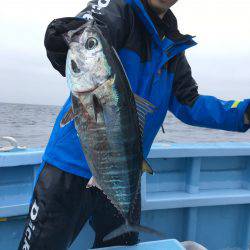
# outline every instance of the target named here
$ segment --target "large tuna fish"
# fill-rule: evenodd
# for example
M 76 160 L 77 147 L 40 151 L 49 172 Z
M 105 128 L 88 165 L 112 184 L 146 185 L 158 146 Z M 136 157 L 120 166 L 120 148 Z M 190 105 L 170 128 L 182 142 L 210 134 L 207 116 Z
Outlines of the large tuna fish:
M 70 120 L 74 119 L 75 126 L 82 146 L 83 151 L 93 176 L 88 183 L 88 187 L 92 186 L 96 186 L 101 189 L 108 198 L 119 211 L 125 219 L 125 224 L 108 235 L 104 237 L 105 241 L 129 231 L 144 231 L 156 233 L 156 231 L 134 224 L 130 219 L 134 203 L 140 189 L 140 182 L 143 169 L 148 172 L 153 172 L 143 159 L 142 144 L 142 138 L 141 133 L 146 115 L 153 111 L 154 106 L 152 104 L 138 96 L 134 96 L 132 92 L 127 78 L 115 50 L 109 46 L 102 34 L 93 22 L 89 22 L 75 31 L 70 31 L 66 36 L 69 46 L 66 64 L 66 71 L 67 81 L 71 91 L 72 101 L 72 107 L 64 117 L 61 122 L 61 126 L 65 126 Z

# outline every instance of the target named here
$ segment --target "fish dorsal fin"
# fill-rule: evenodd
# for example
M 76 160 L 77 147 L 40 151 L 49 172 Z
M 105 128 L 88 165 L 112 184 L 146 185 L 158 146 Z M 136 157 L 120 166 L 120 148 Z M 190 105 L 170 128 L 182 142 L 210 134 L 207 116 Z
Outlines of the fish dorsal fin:
M 66 112 L 60 123 L 60 127 L 64 127 L 66 125 L 71 121 L 74 120 L 77 116 L 78 115 L 74 114 L 72 106 L 71 106 L 69 110 L 67 111 L 69 112 Z
M 153 175 L 154 173 L 148 162 L 144 159 L 142 165 L 142 171 L 150 174 Z
M 141 97 L 136 94 L 134 94 L 136 104 L 137 108 L 137 110 L 139 122 L 141 133 L 143 133 L 143 131 L 145 123 L 146 115 L 150 113 L 153 113 L 155 109 L 155 106 L 153 104 Z

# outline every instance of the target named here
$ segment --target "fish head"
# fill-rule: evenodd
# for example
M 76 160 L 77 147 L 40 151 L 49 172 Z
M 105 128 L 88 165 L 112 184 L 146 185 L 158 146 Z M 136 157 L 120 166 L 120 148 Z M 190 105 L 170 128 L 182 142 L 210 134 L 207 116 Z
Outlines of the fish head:
M 111 68 L 109 64 L 105 55 L 106 48 L 104 47 L 107 45 L 106 41 L 102 35 L 100 30 L 92 23 L 88 22 L 76 30 L 68 32 L 65 38 L 69 44 L 69 48 L 67 56 L 66 65 L 66 72 L 67 82 L 72 94 L 76 96 L 80 94 L 89 93 L 93 91 L 108 80 L 112 76 Z

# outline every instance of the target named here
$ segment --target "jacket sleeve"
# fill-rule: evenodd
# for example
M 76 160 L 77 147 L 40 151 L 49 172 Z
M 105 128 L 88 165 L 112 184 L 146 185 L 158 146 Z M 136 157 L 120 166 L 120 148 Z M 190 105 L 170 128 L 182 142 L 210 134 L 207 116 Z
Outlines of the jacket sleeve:
M 68 48 L 67 44 L 62 35 L 69 31 L 76 29 L 88 21 L 93 19 L 110 45 L 111 45 L 117 50 L 122 48 L 132 29 L 133 23 L 133 13 L 130 6 L 122 0 L 106 0 L 102 1 L 94 0 L 90 1 L 86 8 L 82 11 L 75 17 L 68 17 L 56 19 L 51 22 L 48 26 L 46 32 L 44 42 L 48 58 L 55 69 L 59 71 L 62 76 L 65 76 L 65 65 Z
M 244 124 L 244 115 L 246 110 L 250 103 L 249 99 L 241 101 L 229 100 L 231 101 L 226 101 L 218 99 L 216 97 L 204 95 L 199 95 L 198 91 L 198 87 L 192 76 L 191 70 L 184 53 L 178 57 L 176 66 L 175 75 L 170 101 L 169 110 L 180 120 L 187 124 L 197 126 L 224 130 L 244 132 L 249 128 L 249 125 Z

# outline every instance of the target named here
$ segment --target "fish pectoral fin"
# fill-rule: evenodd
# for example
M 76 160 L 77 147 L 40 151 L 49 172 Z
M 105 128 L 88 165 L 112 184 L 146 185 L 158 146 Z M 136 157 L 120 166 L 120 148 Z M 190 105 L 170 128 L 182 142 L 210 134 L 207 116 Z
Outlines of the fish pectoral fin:
M 154 174 L 153 170 L 150 166 L 148 162 L 145 160 L 143 160 L 142 167 L 142 171 L 148 173 L 152 175 Z
M 134 96 L 137 108 L 137 111 L 139 122 L 141 133 L 143 133 L 145 123 L 146 115 L 154 112 L 156 107 L 151 103 L 145 99 L 141 97 L 136 94 L 134 94 Z
M 101 190 L 100 186 L 97 184 L 96 179 L 92 176 L 88 183 L 87 182 L 86 188 L 96 187 L 97 188 Z
M 67 111 L 69 112 L 66 112 L 60 123 L 60 127 L 64 127 L 66 125 L 71 121 L 74 120 L 77 116 L 78 115 L 74 114 L 72 106 L 71 106 L 69 110 Z
M 103 108 L 101 102 L 97 96 L 95 95 L 93 95 L 93 103 L 95 118 L 95 119 L 97 123 L 98 115 L 98 114 L 103 112 Z

